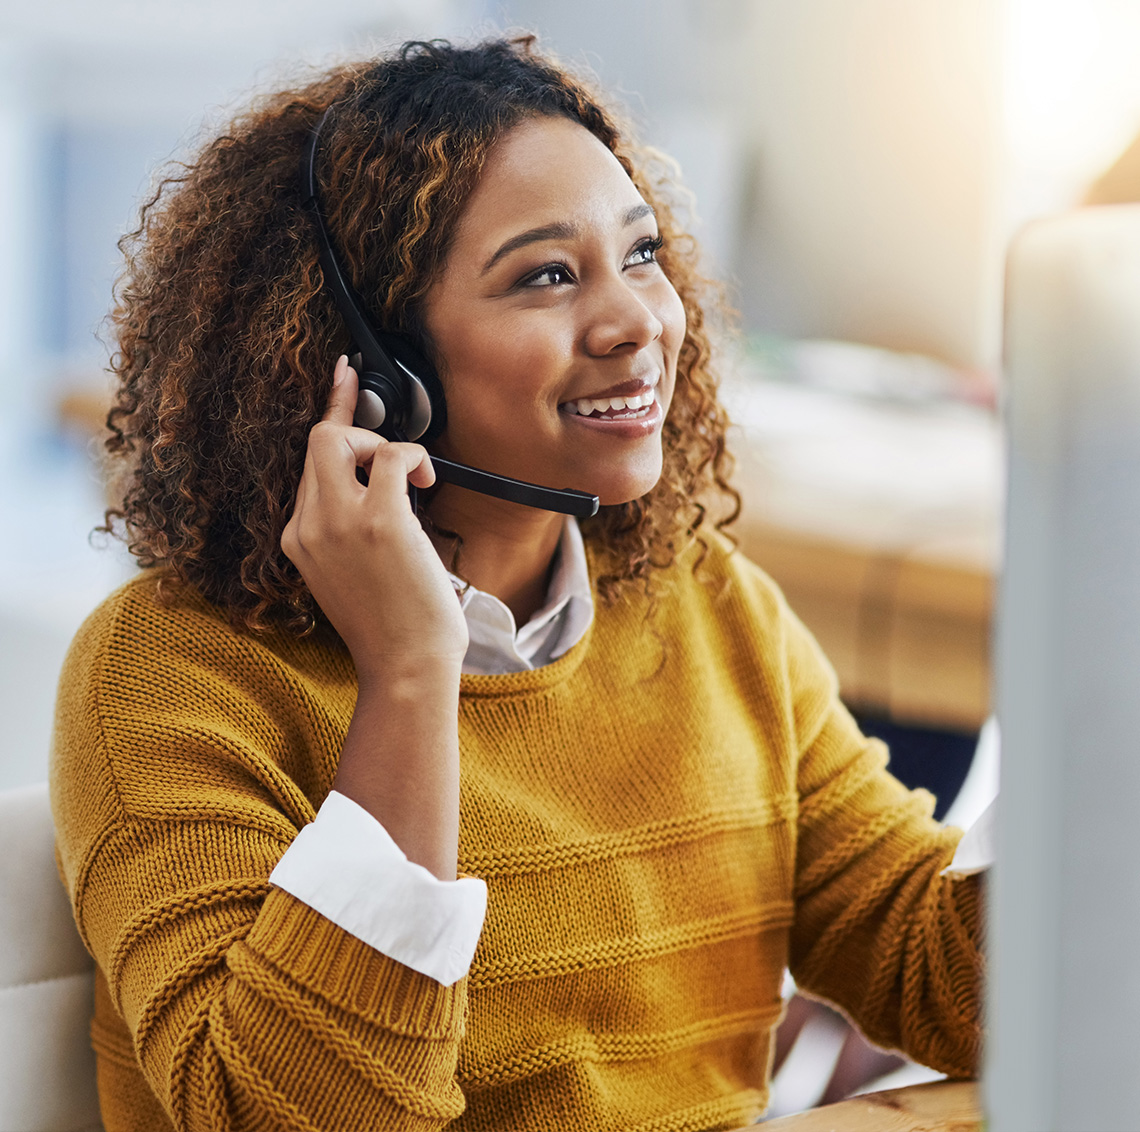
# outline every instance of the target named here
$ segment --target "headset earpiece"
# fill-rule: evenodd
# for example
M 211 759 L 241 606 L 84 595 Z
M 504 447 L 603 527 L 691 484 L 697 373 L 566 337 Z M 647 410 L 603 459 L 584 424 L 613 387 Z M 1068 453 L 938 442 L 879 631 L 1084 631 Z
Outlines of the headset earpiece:
M 302 167 L 301 201 L 313 218 L 325 287 L 344 320 L 357 353 L 351 361 L 359 379 L 358 405 L 354 420 L 356 424 L 379 432 L 388 439 L 431 440 L 442 431 L 446 418 L 442 388 L 430 362 L 407 336 L 380 330 L 372 322 L 365 305 L 343 269 L 326 224 L 317 187 L 315 163 L 321 129 L 327 117 L 327 110 L 312 132 Z
M 401 388 L 391 406 L 400 422 L 393 426 L 400 431 L 405 439 L 427 443 L 440 435 L 446 423 L 447 415 L 442 386 L 433 365 L 408 337 L 387 332 L 376 332 L 385 350 L 385 362 L 399 374 Z M 363 368 L 372 374 L 377 367 L 370 366 L 362 349 Z
M 350 364 L 358 375 L 358 393 L 353 423 L 359 427 L 382 433 L 385 423 L 399 418 L 399 392 L 385 376 L 364 369 L 359 353 L 350 357 Z
M 445 411 L 435 412 L 433 408 L 434 401 L 428 391 L 429 385 L 397 361 L 406 379 L 403 391 L 387 376 L 364 365 L 359 353 L 349 361 L 358 374 L 358 391 L 354 422 L 355 426 L 375 431 L 389 440 L 427 441 L 441 432 Z

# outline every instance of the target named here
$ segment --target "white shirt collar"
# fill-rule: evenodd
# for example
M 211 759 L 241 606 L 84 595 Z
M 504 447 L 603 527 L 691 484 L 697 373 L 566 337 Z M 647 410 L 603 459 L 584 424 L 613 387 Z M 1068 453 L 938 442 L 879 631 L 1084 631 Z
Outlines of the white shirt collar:
M 555 566 L 544 605 L 519 629 L 509 608 L 497 598 L 468 584 L 453 574 L 449 576 L 459 595 L 469 630 L 469 644 L 462 668 L 463 673 L 483 675 L 530 670 L 549 663 L 565 653 L 583 638 L 592 621 L 594 608 L 584 544 L 576 520 L 566 517 Z

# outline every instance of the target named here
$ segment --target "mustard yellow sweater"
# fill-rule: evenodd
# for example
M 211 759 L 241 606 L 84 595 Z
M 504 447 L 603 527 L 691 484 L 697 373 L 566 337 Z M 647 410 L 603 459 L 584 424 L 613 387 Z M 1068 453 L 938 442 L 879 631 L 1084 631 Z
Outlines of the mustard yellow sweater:
M 884 769 L 885 751 L 861 736 L 837 699 L 834 677 L 771 583 L 742 557 L 714 550 L 695 579 L 688 561 L 674 568 L 649 623 L 642 598 L 600 610 L 589 636 L 554 664 L 531 673 L 463 678 L 459 723 L 462 765 L 460 869 L 489 883 L 489 914 L 470 975 L 448 989 L 376 952 L 265 879 L 329 790 L 357 692 L 351 659 L 335 639 L 237 635 L 207 603 L 189 594 L 172 608 L 155 605 L 153 578 L 142 576 L 108 600 L 81 629 L 65 666 L 58 709 L 52 785 L 61 867 L 83 936 L 101 971 L 92 1030 L 107 1129 L 494 1130 L 498 1132 L 677 1132 L 738 1127 L 761 1114 L 783 970 L 848 1011 L 871 1038 L 957 1076 L 973 1073 L 979 1040 L 979 891 L 973 882 L 940 879 L 958 838 L 931 821 L 929 795 L 908 793 Z

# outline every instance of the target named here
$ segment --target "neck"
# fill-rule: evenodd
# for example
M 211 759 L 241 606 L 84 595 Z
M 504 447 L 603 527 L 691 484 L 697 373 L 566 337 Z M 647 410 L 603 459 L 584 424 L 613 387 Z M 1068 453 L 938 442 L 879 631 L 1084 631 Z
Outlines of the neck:
M 545 602 L 553 560 L 561 538 L 564 520 L 561 515 L 501 501 L 445 484 L 432 500 L 429 512 L 432 521 L 439 530 L 457 533 L 462 540 L 458 568 L 464 579 L 481 590 L 498 598 L 511 610 L 517 626 L 524 625 Z M 455 545 L 453 540 L 428 531 L 445 565 L 451 566 Z

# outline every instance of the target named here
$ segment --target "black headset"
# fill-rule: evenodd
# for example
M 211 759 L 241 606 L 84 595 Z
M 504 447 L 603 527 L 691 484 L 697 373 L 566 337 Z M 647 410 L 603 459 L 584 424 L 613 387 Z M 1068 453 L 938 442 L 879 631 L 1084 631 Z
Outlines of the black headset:
M 356 352 L 349 361 L 358 374 L 358 398 L 353 424 L 374 431 L 391 441 L 430 441 L 442 432 L 447 420 L 443 389 L 432 363 L 408 336 L 378 329 L 367 316 L 365 304 L 342 269 L 321 206 L 315 173 L 321 133 L 332 107 L 326 110 L 312 130 L 302 166 L 301 201 L 314 220 L 324 285 L 344 320 Z M 432 456 L 437 480 L 527 506 L 586 518 L 598 513 L 599 497 L 571 489 L 561 490 L 535 485 Z

